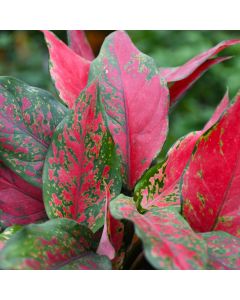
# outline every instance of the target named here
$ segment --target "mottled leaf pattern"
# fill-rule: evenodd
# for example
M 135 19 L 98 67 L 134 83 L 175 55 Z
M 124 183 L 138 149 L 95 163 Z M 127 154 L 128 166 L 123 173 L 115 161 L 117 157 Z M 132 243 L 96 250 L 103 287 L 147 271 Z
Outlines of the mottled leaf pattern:
M 202 236 L 207 242 L 209 259 L 208 260 L 208 269 L 233 269 L 240 270 L 240 239 L 229 234 L 225 232 L 219 231 L 212 231 L 214 232 L 203 233 Z
M 68 107 L 72 108 L 81 92 L 85 87 L 87 83 L 89 70 L 90 66 L 90 62 L 77 54 L 65 44 L 55 36 L 52 32 L 48 31 L 43 31 L 47 45 L 49 50 L 50 60 L 49 64 L 50 66 L 50 73 L 60 97 Z
M 5 228 L 14 224 L 23 224 L 21 225 L 32 223 L 39 220 L 45 219 L 47 218 L 42 198 L 42 191 L 38 188 L 31 185 L 9 169 L 5 167 L 0 165 L 0 231 Z
M 220 117 L 229 104 L 228 92 L 226 93 L 211 118 L 205 126 L 203 130 L 190 133 L 186 136 L 178 140 L 169 151 L 164 162 L 159 163 L 146 172 L 139 182 L 137 184 L 134 191 L 134 200 L 136 201 L 139 211 L 143 211 L 155 206 L 159 207 L 176 206 L 180 207 L 180 197 L 179 184 L 180 178 L 188 161 L 190 158 L 196 142 L 201 135 L 210 128 L 213 124 L 217 122 Z
M 214 47 L 196 56 L 183 65 L 179 67 L 173 68 L 160 68 L 160 76 L 165 78 L 168 84 L 170 84 L 170 106 L 174 105 L 182 94 L 199 78 L 202 74 L 212 66 L 223 61 L 229 57 L 212 58 L 216 55 L 223 50 L 230 46 L 235 45 L 240 43 L 240 40 L 234 39 L 236 40 L 230 40 L 224 41 L 220 43 Z
M 166 137 L 168 126 L 168 108 L 169 104 L 168 91 L 164 81 L 160 81 L 158 70 L 152 58 L 148 57 L 136 49 L 129 38 L 126 33 L 119 31 L 108 36 L 105 40 L 98 57 L 92 62 L 89 75 L 89 82 L 98 82 L 100 97 L 103 104 L 109 129 L 118 148 L 118 154 L 121 158 L 121 170 L 124 184 L 128 186 L 132 190 L 136 182 L 141 176 L 161 149 Z
M 83 30 L 68 30 L 68 36 L 69 44 L 72 50 L 79 55 L 88 60 L 91 61 L 94 59 L 94 55 L 90 45 Z
M 107 269 L 111 268 L 110 263 L 106 257 L 100 258 L 94 254 L 96 249 L 96 245 L 94 241 L 92 232 L 88 228 L 81 225 L 72 220 L 62 218 L 60 219 L 51 220 L 45 223 L 37 225 L 35 224 L 28 225 L 17 232 L 7 241 L 0 253 L 0 268 L 3 269 L 83 269 L 96 269 L 100 268 Z
M 30 183 L 36 186 L 41 186 L 42 182 L 42 172 L 43 164 L 47 150 L 51 140 L 53 132 L 56 127 L 63 118 L 66 112 L 66 108 L 53 98 L 52 95 L 45 91 L 28 85 L 19 80 L 11 77 L 0 77 L 0 158 L 6 165 L 23 178 Z
M 50 218 L 57 217 L 65 217 L 74 219 L 80 223 L 85 224 L 95 232 L 104 224 L 105 192 L 105 183 L 109 186 L 112 198 L 120 193 L 121 185 L 121 181 L 119 167 L 119 162 L 113 140 L 105 124 L 102 109 L 102 104 L 100 100 L 99 86 L 95 83 L 86 88 L 76 103 L 75 111 L 69 111 L 69 115 L 57 128 L 53 137 L 52 143 L 47 154 L 44 170 L 43 179 L 43 187 L 45 207 Z
M 240 145 L 240 128 L 239 124 L 240 114 L 240 96 L 238 95 L 235 101 L 229 108 L 218 122 L 200 137 L 182 180 L 182 186 L 181 190 L 183 205 L 183 214 L 195 231 L 203 232 L 217 230 L 225 231 L 235 236 L 240 237 L 240 169 L 240 155 L 239 151 Z
M 193 232 L 191 228 L 181 215 L 179 214 L 177 209 L 173 207 L 162 209 L 156 208 L 149 211 L 144 214 L 140 214 L 136 209 L 133 199 L 122 195 L 120 195 L 110 203 L 111 214 L 116 218 L 119 219 L 125 218 L 133 222 L 135 226 L 135 233 L 139 236 L 143 243 L 145 255 L 149 262 L 157 269 L 204 269 L 207 261 L 207 247 L 203 238 Z

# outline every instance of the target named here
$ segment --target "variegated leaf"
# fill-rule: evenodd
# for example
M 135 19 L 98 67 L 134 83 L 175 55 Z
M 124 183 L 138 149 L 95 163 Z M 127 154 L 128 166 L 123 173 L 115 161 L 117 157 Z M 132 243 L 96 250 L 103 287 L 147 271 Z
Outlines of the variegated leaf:
M 100 98 L 99 85 L 94 83 L 84 90 L 76 103 L 75 111 L 70 110 L 68 115 L 57 128 L 53 137 L 51 145 L 47 154 L 44 170 L 43 179 L 43 188 L 45 207 L 50 218 L 59 217 L 65 217 L 73 219 L 80 223 L 85 224 L 95 232 L 104 224 L 105 192 L 105 183 L 109 186 L 112 197 L 118 195 L 121 189 L 121 181 L 119 167 L 119 160 L 116 154 L 115 146 L 111 136 L 105 124 L 102 105 Z
M 47 150 L 51 140 L 53 132 L 66 113 L 66 108 L 53 98 L 52 95 L 45 91 L 28 85 L 17 79 L 10 77 L 0 77 L 0 159 L 11 169 L 28 182 L 36 186 L 41 186 L 42 182 L 42 169 Z
M 34 224 L 28 225 L 17 232 L 6 242 L 0 253 L 0 268 L 3 269 L 85 269 L 111 269 L 111 264 L 107 257 L 100 257 L 95 254 L 96 246 L 92 233 L 88 228 L 78 224 L 74 220 L 64 219 L 55 219 L 39 225 Z
M 110 203 L 110 209 L 113 216 L 118 219 L 127 219 L 133 222 L 135 226 L 135 231 L 142 241 L 146 258 L 157 269 L 203 269 L 206 267 L 207 259 L 207 247 L 203 238 L 195 233 L 181 215 L 179 214 L 177 209 L 173 207 L 163 208 L 165 209 L 156 208 L 152 209 L 144 214 L 139 213 L 136 208 L 133 199 L 122 195 L 120 195 Z
M 226 93 L 211 118 L 202 130 L 190 133 L 186 136 L 178 140 L 169 151 L 165 160 L 148 170 L 137 184 L 134 191 L 134 200 L 136 201 L 139 211 L 144 211 L 154 206 L 160 207 L 165 207 L 174 205 L 180 207 L 180 197 L 179 184 L 180 178 L 193 151 L 195 145 L 199 137 L 218 121 L 222 114 L 229 104 L 228 92 Z
M 195 231 L 203 232 L 218 230 L 225 231 L 240 238 L 240 155 L 239 151 L 240 145 L 240 128 L 239 124 L 240 114 L 240 96 L 238 95 L 235 101 L 228 109 L 218 122 L 200 137 L 197 144 L 184 175 L 183 175 L 181 192 L 183 204 L 183 214 Z
M 132 43 L 127 34 L 121 31 L 117 31 L 108 36 L 105 40 L 101 49 L 99 56 L 92 62 L 89 75 L 89 83 L 96 82 L 99 84 L 99 95 L 106 113 L 106 117 L 109 129 L 117 146 L 118 154 L 121 159 L 121 169 L 124 185 L 131 190 L 155 157 L 160 151 L 165 140 L 168 128 L 168 108 L 169 104 L 168 91 L 164 81 L 160 81 L 158 70 L 152 58 L 140 52 Z
M 208 269 L 231 269 L 240 270 L 240 239 L 225 232 L 219 231 L 212 231 L 214 232 L 202 233 L 202 237 L 206 240 L 208 248 Z

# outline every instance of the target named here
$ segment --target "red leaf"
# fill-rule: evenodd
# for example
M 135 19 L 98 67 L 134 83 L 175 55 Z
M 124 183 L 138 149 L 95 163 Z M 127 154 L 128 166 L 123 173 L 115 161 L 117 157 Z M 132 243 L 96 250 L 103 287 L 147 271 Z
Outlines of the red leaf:
M 68 38 L 71 49 L 79 55 L 88 60 L 91 61 L 94 59 L 94 55 L 90 45 L 83 30 L 68 30 Z
M 31 185 L 24 180 L 16 174 L 6 167 L 0 166 L 0 228 L 4 228 L 16 224 L 22 225 L 32 223 L 39 220 L 46 218 L 46 215 L 42 199 L 42 193 L 40 189 Z
M 239 237 L 240 235 L 240 204 L 239 200 L 240 194 L 240 155 L 239 151 L 240 145 L 240 128 L 239 124 L 240 114 L 240 96 L 237 96 L 235 103 L 229 108 L 218 122 L 199 138 L 198 142 L 193 155 L 190 160 L 188 167 L 183 178 L 182 190 L 183 208 L 183 214 L 194 230 L 201 232 L 217 230 L 222 230 Z
M 217 231 L 212 231 L 214 232 L 203 233 L 202 236 L 205 240 L 207 242 L 209 258 L 208 261 L 208 269 L 233 269 L 240 270 L 240 239 L 233 236 L 225 232 Z
M 121 181 L 119 167 L 119 160 L 116 154 L 116 149 L 111 136 L 105 124 L 98 84 L 93 83 L 84 90 L 76 103 L 75 111 L 70 110 L 68 115 L 57 128 L 53 136 L 52 143 L 49 148 L 45 162 L 43 174 L 43 186 L 44 200 L 47 212 L 50 218 L 65 217 L 76 220 L 80 223 L 85 224 L 95 232 L 103 226 L 104 222 L 104 211 L 106 198 L 104 183 L 108 184 L 111 191 L 111 197 L 115 196 L 120 192 L 121 186 Z
M 221 115 L 229 104 L 228 94 L 227 92 L 211 118 L 205 126 L 203 130 L 190 133 L 186 136 L 178 140 L 168 152 L 166 160 L 162 163 L 160 163 L 148 170 L 137 184 L 134 191 L 134 199 L 137 203 L 139 211 L 146 210 L 153 206 L 162 207 L 172 206 L 173 205 L 180 206 L 179 180 L 190 158 L 198 138 L 214 124 L 217 122 Z
M 240 43 L 240 40 L 228 40 L 220 43 L 214 47 L 196 56 L 183 65 L 179 67 L 173 68 L 160 68 L 160 76 L 165 78 L 168 83 L 173 83 L 170 87 L 170 96 L 171 94 L 170 102 L 171 106 L 175 104 L 180 96 L 198 79 L 201 75 L 213 65 L 228 58 L 218 58 L 211 60 L 213 57 L 226 48 L 233 45 Z
M 46 42 L 48 46 L 50 58 L 50 71 L 52 78 L 59 93 L 61 99 L 71 108 L 74 104 L 81 92 L 85 87 L 87 83 L 89 70 L 90 66 L 90 62 L 86 60 L 78 55 L 71 49 L 54 35 L 54 34 L 49 31 L 43 31 L 45 38 Z
M 118 219 L 127 219 L 133 222 L 135 226 L 135 231 L 142 241 L 146 258 L 157 269 L 204 269 L 207 261 L 207 249 L 206 244 L 203 238 L 195 233 L 184 219 L 174 207 L 162 208 L 154 208 L 144 214 L 140 214 L 136 209 L 134 202 L 132 199 L 123 195 L 120 195 L 110 202 L 110 209 L 113 216 Z
M 100 95 L 106 114 L 108 127 L 118 148 L 118 153 L 121 158 L 121 169 L 124 184 L 128 186 L 129 190 L 133 188 L 136 182 L 150 165 L 152 161 L 161 149 L 166 137 L 168 126 L 168 108 L 169 104 L 168 91 L 164 81 L 160 82 L 158 70 L 152 58 L 147 56 L 142 53 L 134 46 L 126 33 L 119 31 L 108 36 L 105 40 L 99 55 L 92 63 L 88 81 L 98 81 L 100 88 Z

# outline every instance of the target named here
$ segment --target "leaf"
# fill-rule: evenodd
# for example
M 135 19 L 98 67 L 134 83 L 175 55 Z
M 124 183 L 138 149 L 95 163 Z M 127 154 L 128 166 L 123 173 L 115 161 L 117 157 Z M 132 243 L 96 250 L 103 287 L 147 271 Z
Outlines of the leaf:
M 240 239 L 229 234 L 225 232 L 219 231 L 212 231 L 214 232 L 203 233 L 202 236 L 206 241 L 208 246 L 208 251 L 209 255 L 208 266 L 209 269 L 233 269 L 240 270 Z
M 116 255 L 115 250 L 110 240 L 111 239 L 110 216 L 109 209 L 109 205 L 111 197 L 110 191 L 107 186 L 105 186 L 106 194 L 105 213 L 104 221 L 104 225 L 102 234 L 98 247 L 97 252 L 99 255 L 103 255 L 107 256 L 111 261 L 115 256 Z
M 106 257 L 99 257 L 94 253 L 96 248 L 92 232 L 87 228 L 76 223 L 75 221 L 67 219 L 55 219 L 39 225 L 34 224 L 28 225 L 16 233 L 6 242 L 4 247 L 0 253 L 0 268 L 3 269 L 100 269 L 110 269 L 111 265 L 109 261 Z
M 63 118 L 66 112 L 66 108 L 54 99 L 51 94 L 45 91 L 28 85 L 17 79 L 10 77 L 0 77 L 0 159 L 10 168 L 25 180 L 34 185 L 40 187 L 42 183 L 42 169 L 47 150 L 51 140 L 54 129 Z
M 132 199 L 123 195 L 120 195 L 110 203 L 110 210 L 113 216 L 118 219 L 127 219 L 133 222 L 135 226 L 135 231 L 143 243 L 145 255 L 149 262 L 157 269 L 204 269 L 207 261 L 207 248 L 203 239 L 199 235 L 195 234 L 189 225 L 173 206 L 171 207 L 163 209 L 158 208 L 152 209 L 143 215 L 138 212 Z
M 240 237 L 240 204 L 239 200 L 240 194 L 240 155 L 239 151 L 240 145 L 240 129 L 239 125 L 240 113 L 240 95 L 238 95 L 235 101 L 228 109 L 218 122 L 200 137 L 182 179 L 181 195 L 183 206 L 182 210 L 184 216 L 195 231 L 203 232 L 217 230 L 225 231 L 235 236 Z
M 240 40 L 234 39 L 236 40 L 230 40 L 224 41 L 218 44 L 214 47 L 196 56 L 183 65 L 179 67 L 173 68 L 160 68 L 160 76 L 165 78 L 168 84 L 170 84 L 170 105 L 172 106 L 176 103 L 179 98 L 199 77 L 212 66 L 223 61 L 229 57 L 212 58 L 220 52 L 229 47 L 240 43 Z
M 111 136 L 105 124 L 104 117 L 102 111 L 102 105 L 100 101 L 99 86 L 94 83 L 84 90 L 76 103 L 75 111 L 69 111 L 69 114 L 57 128 L 54 134 L 45 162 L 43 176 L 43 190 L 45 207 L 49 218 L 62 217 L 72 218 L 78 222 L 86 225 L 95 232 L 102 227 L 104 222 L 105 194 L 105 183 L 110 187 L 111 197 L 118 195 L 121 189 L 121 180 L 119 168 L 119 160 L 116 154 L 115 146 Z
M 43 31 L 46 42 L 48 47 L 50 59 L 49 66 L 50 64 L 50 73 L 60 97 L 68 107 L 72 108 L 76 100 L 86 85 L 88 80 L 88 75 L 90 66 L 90 62 L 77 54 L 65 44 L 55 36 L 52 32 L 48 31 Z
M 114 269 L 122 269 L 123 261 L 125 257 L 125 253 L 124 232 L 124 225 L 121 221 L 114 219 L 110 213 L 109 208 L 111 196 L 110 191 L 107 185 L 105 187 L 106 194 L 105 215 L 104 226 L 100 241 L 98 247 L 97 252 L 98 254 L 107 256 L 111 261 L 112 259 L 112 264 Z
M 5 228 L 12 225 L 17 224 L 22 225 L 32 223 L 39 220 L 45 219 L 46 215 L 44 206 L 42 198 L 42 191 L 38 188 L 31 185 L 25 181 L 20 177 L 9 169 L 0 165 L 0 231 Z
M 160 81 L 158 70 L 153 59 L 140 52 L 132 43 L 127 34 L 121 31 L 117 31 L 108 36 L 104 42 L 99 55 L 92 63 L 89 75 L 89 82 L 94 82 L 99 84 L 99 91 L 101 100 L 103 104 L 109 129 L 117 146 L 118 154 L 121 159 L 121 171 L 124 185 L 131 190 L 143 173 L 150 165 L 152 161 L 161 149 L 166 137 L 168 126 L 168 108 L 169 104 L 168 93 L 168 89 L 165 85 L 164 80 Z
M 0 234 L 0 252 L 1 250 L 4 246 L 7 240 L 8 240 L 18 231 L 23 227 L 19 225 L 14 225 L 12 226 L 7 228 L 1 233 Z
M 198 138 L 214 124 L 218 121 L 222 114 L 229 104 L 228 92 L 226 93 L 209 121 L 201 131 L 192 132 L 178 140 L 169 151 L 165 160 L 159 163 L 148 170 L 137 184 L 134 191 L 134 199 L 140 212 L 144 212 L 152 207 L 156 206 L 160 208 L 162 207 L 175 206 L 180 208 L 180 195 L 179 186 L 180 178 L 190 158 Z
M 94 59 L 94 55 L 90 45 L 83 30 L 68 30 L 68 39 L 70 47 L 74 52 L 86 59 L 90 61 L 91 61 Z

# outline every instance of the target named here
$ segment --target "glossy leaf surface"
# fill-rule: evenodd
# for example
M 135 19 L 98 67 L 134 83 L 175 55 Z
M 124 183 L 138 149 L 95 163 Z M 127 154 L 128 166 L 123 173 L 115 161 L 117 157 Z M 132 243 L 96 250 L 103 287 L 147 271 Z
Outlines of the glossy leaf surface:
M 14 225 L 12 226 L 7 228 L 1 233 L 0 234 L 0 252 L 1 250 L 4 246 L 7 241 L 8 240 L 18 231 L 23 227 L 19 225 Z
M 0 159 L 10 168 L 28 182 L 36 186 L 41 186 L 42 182 L 42 169 L 47 150 L 51 140 L 53 132 L 66 113 L 66 108 L 53 98 L 52 95 L 45 91 L 28 85 L 17 79 L 10 77 L 0 77 Z
M 240 43 L 240 40 L 230 40 L 224 41 L 218 44 L 214 47 L 194 57 L 182 66 L 174 68 L 160 68 L 160 75 L 165 78 L 170 86 L 170 106 L 174 105 L 182 94 L 197 80 L 200 76 L 212 66 L 223 61 L 229 57 L 212 58 L 220 52 L 229 47 Z
M 139 236 L 143 243 L 145 255 L 149 262 L 157 269 L 204 269 L 207 261 L 207 248 L 204 239 L 200 236 L 194 233 L 189 225 L 173 206 L 165 209 L 154 208 L 144 214 L 140 214 L 136 209 L 133 199 L 123 195 L 122 194 L 110 203 L 111 214 L 118 219 L 127 219 L 133 222 L 135 226 L 135 233 Z
M 69 111 L 69 114 L 57 128 L 53 137 L 51 145 L 47 154 L 44 170 L 43 179 L 43 187 L 45 207 L 50 218 L 59 217 L 65 217 L 73 219 L 82 224 L 85 224 L 95 232 L 104 225 L 104 211 L 106 199 L 105 194 L 105 183 L 109 186 L 112 198 L 120 193 L 121 186 L 121 181 L 119 167 L 119 162 L 113 140 L 105 124 L 104 117 L 102 111 L 102 104 L 100 100 L 99 87 L 97 84 L 92 84 L 82 93 L 76 104 L 75 111 Z
M 55 219 L 39 225 L 34 224 L 28 225 L 13 235 L 6 243 L 0 254 L 0 268 L 3 269 L 99 269 L 108 269 L 112 267 L 109 261 L 105 256 L 100 258 L 94 253 L 96 248 L 94 241 L 92 232 L 87 228 L 76 223 L 75 221 L 67 219 Z
M 85 87 L 87 83 L 89 70 L 90 66 L 90 62 L 77 54 L 70 48 L 55 36 L 52 32 L 48 31 L 43 31 L 45 38 L 49 51 L 50 61 L 49 63 L 51 76 L 54 82 L 60 97 L 68 107 L 72 108 L 76 100 L 82 91 Z
M 39 220 L 45 219 L 47 218 L 42 198 L 42 191 L 38 188 L 31 185 L 9 169 L 0 165 L 0 231 L 5 228 L 12 225 L 16 224 L 20 224 L 22 225 L 32 223 Z
M 68 30 L 68 41 L 71 49 L 80 56 L 90 61 L 91 61 L 94 59 L 94 55 L 90 45 L 85 34 L 83 30 Z
M 219 121 L 205 133 L 200 137 L 182 180 L 182 188 L 183 214 L 195 231 L 203 232 L 217 230 L 225 231 L 238 237 L 240 236 L 240 204 L 239 200 L 240 192 L 240 156 L 239 152 L 240 144 L 240 128 L 239 124 L 240 114 L 240 96 L 237 96 L 236 100 L 228 109 Z
M 99 55 L 92 63 L 89 75 L 89 82 L 98 82 L 100 97 L 103 104 L 109 129 L 117 146 L 118 152 L 121 158 L 121 169 L 124 184 L 132 190 L 136 182 L 151 163 L 154 158 L 160 151 L 165 140 L 168 128 L 168 107 L 169 105 L 168 92 L 165 82 L 160 80 L 158 70 L 152 58 L 140 52 L 132 43 L 127 34 L 121 31 L 117 31 L 108 36 L 104 42 Z
M 137 184 L 134 191 L 134 199 L 136 202 L 139 210 L 142 211 L 149 209 L 154 206 L 160 207 L 165 207 L 174 205 L 180 207 L 180 200 L 179 181 L 186 165 L 190 158 L 198 138 L 214 124 L 218 121 L 222 114 L 229 104 L 228 92 L 226 93 L 208 123 L 204 126 L 203 130 L 190 133 L 186 136 L 178 140 L 169 151 L 165 160 L 165 161 L 158 164 L 148 170 Z

